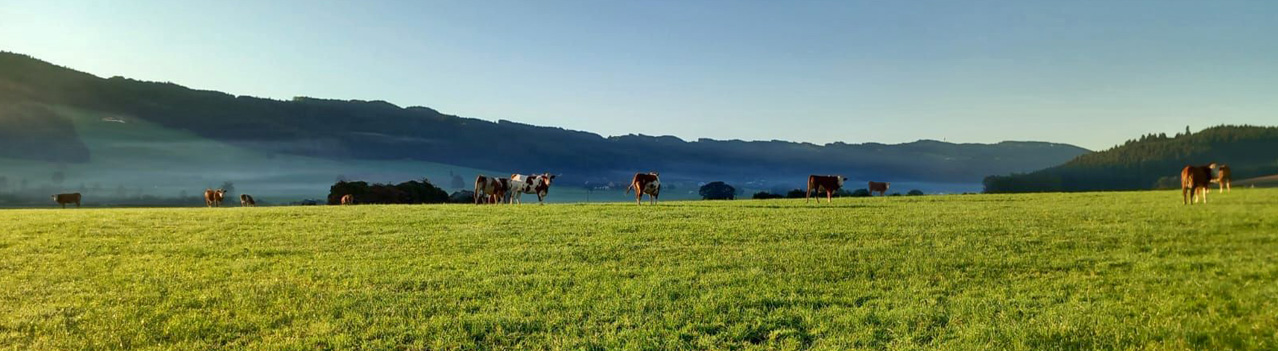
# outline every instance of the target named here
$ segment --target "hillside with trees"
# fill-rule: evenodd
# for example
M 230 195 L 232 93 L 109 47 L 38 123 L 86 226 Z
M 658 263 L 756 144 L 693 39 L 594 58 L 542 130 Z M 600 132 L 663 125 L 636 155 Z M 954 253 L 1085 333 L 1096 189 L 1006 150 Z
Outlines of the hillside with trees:
M 1216 126 L 1194 133 L 1177 134 L 1170 137 L 1164 134 L 1149 134 L 1107 150 L 1082 155 L 1064 164 L 1035 172 L 987 177 L 984 182 L 986 193 L 1120 190 L 1134 190 L 1179 187 L 1179 172 L 1185 165 L 1201 165 L 1213 162 L 1230 165 L 1234 180 L 1278 174 L 1278 127 L 1238 126 Z
M 426 107 L 403 108 L 383 101 L 345 101 L 300 97 L 285 101 L 190 89 L 176 84 L 139 81 L 121 77 L 103 78 L 57 66 L 21 54 L 0 53 L 0 107 L 0 130 L 23 132 L 0 138 L 5 144 L 0 157 L 17 157 L 63 163 L 86 162 L 95 153 L 78 142 L 74 131 L 52 111 L 59 109 L 91 111 L 104 117 L 123 116 L 217 141 L 267 152 L 329 159 L 410 160 L 512 172 L 551 172 L 562 174 L 561 183 L 604 183 L 623 180 L 639 170 L 659 170 L 670 179 L 719 179 L 744 182 L 792 181 L 810 174 L 843 174 L 856 179 L 976 184 L 989 174 L 1026 172 L 1056 165 L 1089 151 L 1070 145 L 1039 142 L 1005 142 L 994 144 L 958 144 L 929 140 L 893 145 L 874 143 L 857 144 L 835 143 L 821 145 L 783 141 L 700 140 L 688 141 L 669 136 L 630 135 L 605 137 L 593 133 L 504 121 L 494 122 L 445 114 Z

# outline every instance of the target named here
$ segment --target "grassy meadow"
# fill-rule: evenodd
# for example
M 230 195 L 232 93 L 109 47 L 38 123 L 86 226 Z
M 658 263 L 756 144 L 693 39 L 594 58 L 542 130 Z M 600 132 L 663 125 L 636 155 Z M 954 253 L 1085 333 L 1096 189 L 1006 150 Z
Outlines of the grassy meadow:
M 800 200 L 667 202 L 651 207 L 630 203 L 491 206 L 455 205 L 125 209 L 0 209 L 0 350 L 357 350 L 801 350 L 1278 350 L 1278 189 L 1241 189 L 1230 194 L 1211 194 L 1206 206 L 1181 206 L 1179 192 L 1143 192 L 847 198 L 817 205 Z

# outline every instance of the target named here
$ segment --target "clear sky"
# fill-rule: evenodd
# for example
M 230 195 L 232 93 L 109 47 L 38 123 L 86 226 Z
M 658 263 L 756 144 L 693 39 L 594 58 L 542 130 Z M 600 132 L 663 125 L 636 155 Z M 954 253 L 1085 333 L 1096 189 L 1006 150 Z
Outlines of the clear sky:
M 616 135 L 634 133 L 695 138 L 899 143 L 922 139 L 974 142 L 1037 140 L 1069 143 L 1100 150 L 1147 132 L 1174 132 L 1226 123 L 1278 125 L 1278 1 L 550 1 L 106 1 L 0 0 L 0 50 L 17 52 L 101 76 L 124 76 L 239 94 L 285 99 L 298 96 L 344 99 L 384 100 L 403 106 L 428 106 L 449 114 L 493 120 L 502 119 Z

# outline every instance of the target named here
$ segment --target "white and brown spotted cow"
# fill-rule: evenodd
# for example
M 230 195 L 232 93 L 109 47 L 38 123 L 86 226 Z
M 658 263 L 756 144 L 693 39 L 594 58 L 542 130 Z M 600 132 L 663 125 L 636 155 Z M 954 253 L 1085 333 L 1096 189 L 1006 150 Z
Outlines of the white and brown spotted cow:
M 226 191 L 227 190 L 221 189 L 207 189 L 204 193 L 204 197 L 206 201 L 206 207 L 219 207 L 222 205 Z
M 661 186 L 658 172 L 651 172 L 647 173 L 636 173 L 626 191 L 627 195 L 632 189 L 635 191 L 637 204 L 642 204 L 641 201 L 643 194 L 649 194 L 651 204 L 655 204 L 659 195 Z
M 557 176 L 547 173 L 530 175 L 511 174 L 511 185 L 510 194 L 512 203 L 522 203 L 521 198 L 521 194 L 537 194 L 539 203 L 544 204 L 544 199 L 548 194 L 548 190 L 553 180 Z
M 480 175 L 476 177 L 474 192 L 474 198 L 475 204 L 480 204 L 482 198 L 482 203 L 496 204 L 503 200 L 510 185 L 510 180 L 506 178 L 497 178 Z
M 241 194 L 240 197 L 241 206 L 244 207 L 255 207 L 256 205 L 255 199 L 252 196 L 248 194 Z
M 810 175 L 807 184 L 807 191 L 805 194 L 805 202 L 810 202 L 810 197 L 813 190 L 820 192 L 825 192 L 827 195 L 827 203 L 832 202 L 832 194 L 842 188 L 845 181 L 849 178 L 838 175 Z

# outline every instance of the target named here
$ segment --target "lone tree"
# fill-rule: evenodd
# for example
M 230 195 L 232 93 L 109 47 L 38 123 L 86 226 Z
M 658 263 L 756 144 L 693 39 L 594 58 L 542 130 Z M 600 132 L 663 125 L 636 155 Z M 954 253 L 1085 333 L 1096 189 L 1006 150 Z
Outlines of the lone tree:
M 704 185 L 699 189 L 699 193 L 704 200 L 731 200 L 735 199 L 736 189 L 733 187 L 721 181 L 715 181 Z

